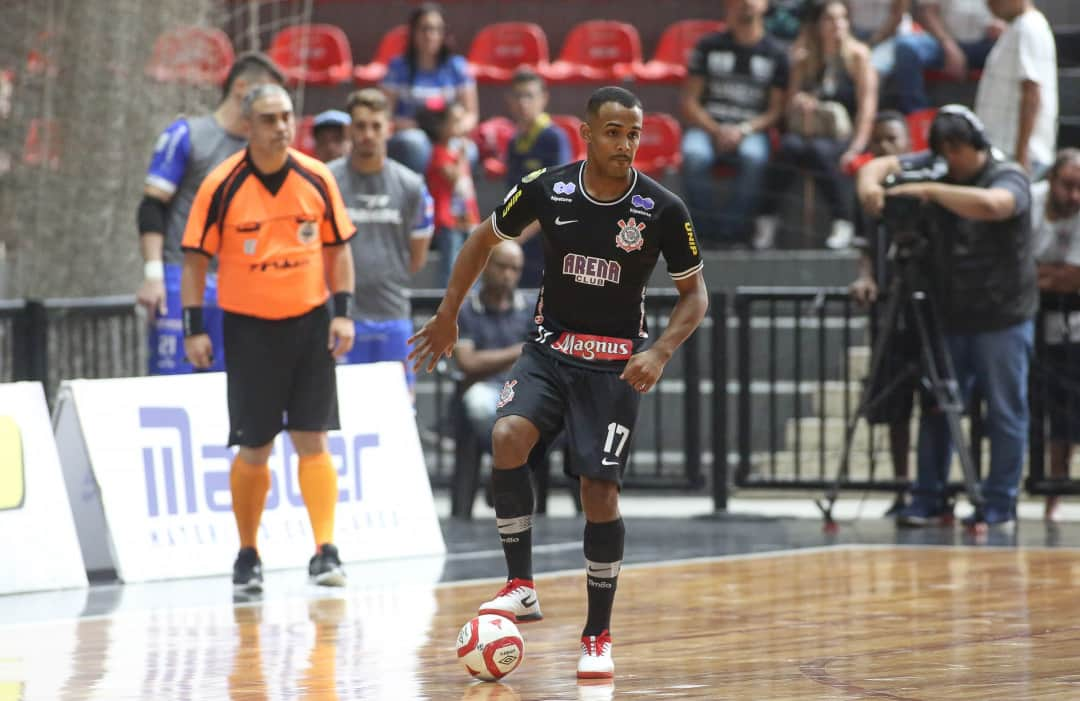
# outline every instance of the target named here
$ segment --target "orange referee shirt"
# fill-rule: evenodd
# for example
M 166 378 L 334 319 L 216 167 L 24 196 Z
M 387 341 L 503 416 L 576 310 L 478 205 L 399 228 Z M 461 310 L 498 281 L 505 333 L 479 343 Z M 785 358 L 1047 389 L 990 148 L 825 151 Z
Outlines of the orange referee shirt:
M 256 171 L 246 149 L 231 156 L 210 172 L 201 184 L 190 211 L 182 243 L 182 249 L 218 257 L 218 301 L 222 310 L 267 319 L 281 319 L 299 316 L 326 302 L 328 295 L 321 247 L 346 243 L 356 231 L 348 215 L 334 177 L 323 163 L 290 148 L 286 167 L 269 177 Z

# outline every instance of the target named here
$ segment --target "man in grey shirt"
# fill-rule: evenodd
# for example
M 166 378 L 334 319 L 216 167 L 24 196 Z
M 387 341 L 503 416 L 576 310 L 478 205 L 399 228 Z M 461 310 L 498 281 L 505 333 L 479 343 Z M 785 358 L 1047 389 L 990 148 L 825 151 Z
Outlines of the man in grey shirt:
M 144 184 L 144 196 L 139 206 L 137 217 L 144 268 L 144 278 L 137 292 L 137 302 L 146 308 L 150 322 L 149 335 L 149 374 L 184 374 L 193 370 L 184 353 L 180 292 L 180 273 L 183 256 L 180 245 L 195 194 L 206 175 L 228 157 L 246 146 L 241 109 L 242 100 L 250 89 L 265 83 L 284 84 L 283 75 L 270 58 L 260 53 L 248 53 L 238 56 L 224 82 L 222 101 L 214 113 L 194 118 L 180 117 L 167 127 L 158 138 Z M 207 280 L 204 303 L 206 311 L 205 320 L 215 348 L 222 349 L 221 314 L 216 301 L 216 276 L 210 275 Z M 212 360 L 211 370 L 224 371 L 224 355 L 219 351 Z
M 386 147 L 392 128 L 388 102 L 380 90 L 363 88 L 349 96 L 346 110 L 352 120 L 348 132 L 352 147 L 350 155 L 327 164 L 336 179 L 351 220 L 359 231 L 351 240 L 356 280 L 354 315 L 356 330 L 355 343 L 343 362 L 356 363 L 399 361 L 403 363 L 408 384 L 412 387 L 414 379 L 412 368 L 405 362 L 408 351 L 408 339 L 413 332 L 407 291 L 411 276 L 425 264 L 433 229 L 433 204 L 422 177 L 386 156 Z

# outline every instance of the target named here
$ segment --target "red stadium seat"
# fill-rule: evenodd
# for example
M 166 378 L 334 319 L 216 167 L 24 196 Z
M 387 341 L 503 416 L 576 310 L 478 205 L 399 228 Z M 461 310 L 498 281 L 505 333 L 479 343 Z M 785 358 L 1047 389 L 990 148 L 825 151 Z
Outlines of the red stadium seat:
M 155 41 L 151 58 L 146 67 L 146 74 L 157 81 L 198 85 L 222 85 L 234 60 L 234 51 L 230 40 L 224 32 L 216 28 L 191 26 L 176 27 L 163 33 Z
M 634 26 L 622 22 L 603 20 L 590 20 L 574 26 L 566 37 L 558 60 L 546 66 L 539 67 L 538 71 L 551 83 L 613 82 L 633 74 L 635 67 L 642 63 L 642 54 L 639 34 Z
M 908 114 L 906 117 L 910 140 L 910 146 L 912 151 L 921 151 L 928 148 L 928 141 L 930 125 L 937 113 L 938 108 L 929 108 Z
M 681 164 L 681 127 L 674 117 L 665 113 L 649 113 L 644 116 L 640 142 L 634 165 L 640 170 L 650 175 L 659 175 L 668 170 L 677 169 Z
M 384 35 L 377 48 L 374 57 L 370 63 L 356 65 L 353 75 L 354 81 L 357 85 L 364 86 L 377 85 L 386 75 L 389 62 L 394 58 L 405 53 L 408 41 L 408 27 L 405 23 L 392 28 Z
M 485 26 L 474 37 L 468 55 L 468 61 L 478 82 L 491 83 L 504 83 L 509 81 L 515 69 L 523 65 L 536 67 L 549 64 L 549 52 L 547 38 L 541 27 L 535 24 L 526 22 L 504 22 Z
M 307 155 L 314 157 L 315 142 L 313 128 L 314 116 L 308 115 L 300 118 L 297 122 L 295 135 L 292 146 Z
M 586 145 L 580 133 L 581 120 L 577 117 L 572 115 L 552 114 L 551 118 L 554 123 L 563 130 L 569 141 L 571 156 L 574 160 L 580 160 L 586 158 Z
M 703 36 L 724 30 L 726 23 L 716 20 L 689 19 L 674 22 L 661 35 L 654 57 L 634 70 L 633 75 L 639 81 L 651 83 L 678 83 L 685 79 L 687 72 L 687 64 L 691 50 Z
M 344 32 L 336 26 L 324 24 L 287 26 L 275 36 L 268 51 L 269 55 L 282 68 L 291 86 L 301 82 L 316 85 L 333 86 L 349 80 L 352 76 L 353 66 L 350 48 Z

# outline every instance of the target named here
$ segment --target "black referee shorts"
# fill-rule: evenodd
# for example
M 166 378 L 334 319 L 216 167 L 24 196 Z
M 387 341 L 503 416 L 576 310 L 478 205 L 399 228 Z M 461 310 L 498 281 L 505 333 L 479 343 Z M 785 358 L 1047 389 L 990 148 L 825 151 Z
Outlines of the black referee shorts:
M 591 370 L 563 363 L 546 354 L 532 344 L 526 343 L 500 395 L 497 416 L 521 415 L 537 426 L 545 443 L 550 444 L 561 429 L 565 427 L 570 459 L 563 469 L 568 476 L 613 481 L 620 484 L 631 450 L 632 436 L 639 409 L 640 395 L 615 372 Z
M 226 312 L 223 325 L 230 425 L 229 444 L 255 448 L 270 443 L 281 430 L 318 431 L 334 430 L 340 428 L 336 390 L 335 361 L 328 348 L 330 314 L 324 304 L 303 315 L 281 320 L 269 320 Z

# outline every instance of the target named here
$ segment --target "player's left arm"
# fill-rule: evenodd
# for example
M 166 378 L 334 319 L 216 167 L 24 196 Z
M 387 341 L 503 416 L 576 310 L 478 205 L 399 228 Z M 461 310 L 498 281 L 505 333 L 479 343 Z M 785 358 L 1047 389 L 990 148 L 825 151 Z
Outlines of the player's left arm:
M 649 391 L 659 380 L 667 363 L 675 352 L 697 328 L 704 318 L 708 307 L 708 295 L 703 276 L 700 270 L 689 277 L 673 281 L 679 293 L 679 299 L 672 311 L 668 324 L 660 338 L 648 349 L 632 356 L 625 367 L 620 377 L 641 393 Z
M 327 286 L 332 295 L 332 317 L 329 331 L 328 348 L 336 359 L 351 351 L 355 335 L 355 327 L 352 317 L 352 305 L 355 286 L 355 276 L 352 249 L 348 242 L 355 234 L 356 230 L 349 217 L 335 180 L 327 169 L 324 178 L 328 197 L 321 235 L 323 263 Z
M 679 299 L 672 311 L 667 327 L 655 343 L 646 350 L 631 356 L 620 377 L 641 393 L 649 391 L 659 380 L 666 365 L 676 350 L 699 326 L 708 308 L 708 292 L 701 272 L 702 263 L 692 222 L 684 205 L 680 202 L 666 208 L 659 223 L 662 228 L 661 249 L 670 274 L 679 293 Z

